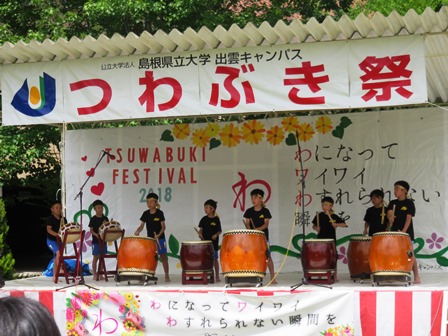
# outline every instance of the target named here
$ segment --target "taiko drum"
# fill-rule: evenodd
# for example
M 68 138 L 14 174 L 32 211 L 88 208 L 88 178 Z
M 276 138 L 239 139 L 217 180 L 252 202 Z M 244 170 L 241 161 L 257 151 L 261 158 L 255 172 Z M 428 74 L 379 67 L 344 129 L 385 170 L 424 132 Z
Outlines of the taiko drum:
M 155 239 L 148 237 L 131 236 L 129 237 L 124 237 L 121 242 L 118 252 L 117 259 L 117 270 L 119 274 L 127 275 L 140 274 L 144 275 L 148 274 L 154 276 L 157 265 L 157 247 Z
M 182 242 L 180 253 L 181 260 L 181 264 L 183 271 L 193 271 L 197 272 L 208 271 L 213 269 L 214 254 L 214 250 L 213 246 L 212 241 L 205 240 L 203 241 L 196 241 Z
M 350 276 L 355 279 L 358 278 L 364 279 L 369 277 L 371 273 L 369 259 L 369 253 L 371 242 L 371 237 L 367 236 L 354 236 L 350 238 L 349 245 L 347 253 L 348 265 Z
M 403 273 L 409 274 L 412 268 L 413 260 L 413 250 L 410 238 L 407 233 L 399 232 L 381 232 L 373 234 L 369 254 L 369 261 L 371 270 L 373 274 L 391 274 L 391 275 Z
M 101 238 L 103 239 L 105 235 L 106 229 L 108 233 L 104 240 L 107 242 L 112 242 L 121 238 L 122 234 L 121 226 L 119 222 L 115 221 L 110 221 L 112 222 L 106 222 L 101 225 L 98 232 Z
M 262 277 L 266 274 L 268 246 L 264 232 L 257 230 L 232 230 L 224 233 L 220 253 L 221 266 L 224 276 L 233 277 L 257 276 Z
M 304 241 L 302 249 L 302 255 L 301 257 L 303 270 L 309 271 L 320 270 L 334 270 L 336 266 L 336 252 L 335 241 L 332 239 L 308 239 Z

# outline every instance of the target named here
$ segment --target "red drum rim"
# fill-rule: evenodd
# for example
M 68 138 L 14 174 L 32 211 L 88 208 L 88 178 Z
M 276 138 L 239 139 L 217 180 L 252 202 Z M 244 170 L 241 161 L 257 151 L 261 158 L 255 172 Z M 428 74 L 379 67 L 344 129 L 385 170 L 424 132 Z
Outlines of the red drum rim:
M 155 241 L 155 239 L 150 237 L 134 236 L 125 236 L 127 237 L 123 237 L 123 239 L 137 239 L 150 240 Z
M 364 236 L 358 235 L 360 236 L 354 236 L 350 237 L 350 241 L 371 241 L 372 238 L 369 236 Z
M 255 235 L 261 235 L 265 236 L 265 234 L 263 231 L 257 230 L 242 229 L 238 230 L 230 230 L 223 234 L 223 236 L 230 235 L 240 234 Z
M 210 240 L 204 240 L 202 241 L 187 241 L 180 243 L 183 245 L 195 245 L 208 244 L 212 244 L 212 241 Z
M 373 234 L 373 237 L 378 236 L 405 236 L 409 237 L 409 234 L 404 232 L 392 231 L 388 231 L 384 232 L 380 232 Z
M 323 242 L 321 243 L 326 242 L 334 242 L 334 240 L 332 239 L 327 239 L 321 238 L 323 239 L 305 239 L 304 241 L 307 243 L 316 243 Z

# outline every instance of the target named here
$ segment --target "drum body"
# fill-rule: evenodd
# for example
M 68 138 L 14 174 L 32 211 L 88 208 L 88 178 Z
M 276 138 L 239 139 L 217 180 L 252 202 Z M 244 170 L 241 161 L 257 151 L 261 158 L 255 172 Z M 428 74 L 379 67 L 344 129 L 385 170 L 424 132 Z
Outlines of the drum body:
M 337 260 L 336 253 L 335 241 L 332 239 L 306 239 L 303 244 L 302 249 L 302 266 L 304 271 L 326 271 L 335 269 Z
M 367 236 L 354 236 L 350 238 L 349 246 L 347 253 L 348 265 L 349 271 L 351 278 L 359 278 L 363 279 L 369 277 L 371 273 L 369 261 L 369 253 L 371 242 L 371 237 Z
M 112 221 L 110 222 L 106 222 L 101 225 L 98 232 L 101 238 L 103 238 L 105 231 L 108 230 L 108 233 L 106 237 L 105 242 L 112 242 L 121 238 L 122 234 L 120 222 Z
M 208 271 L 213 269 L 214 259 L 214 250 L 213 246 L 212 241 L 198 241 L 182 242 L 180 253 L 182 270 L 186 272 L 190 271 L 199 272 Z
M 409 274 L 412 268 L 413 260 L 413 250 L 409 235 L 407 233 L 399 232 L 380 232 L 374 234 L 372 237 L 369 255 L 369 261 L 371 270 L 373 274 L 395 275 L 396 274 Z
M 64 238 L 64 237 L 67 232 L 76 232 L 80 234 L 71 234 L 67 236 L 66 244 L 74 243 L 79 240 L 80 240 L 81 236 L 81 233 L 80 224 L 75 222 L 71 222 L 64 225 L 60 227 L 58 234 L 62 242 Z
M 266 274 L 268 246 L 264 232 L 257 230 L 232 230 L 224 233 L 220 253 L 220 258 L 222 271 L 225 277 L 262 277 Z
M 122 239 L 118 252 L 117 259 L 117 270 L 120 275 L 154 275 L 157 265 L 157 248 L 155 239 L 147 237 L 129 236 Z

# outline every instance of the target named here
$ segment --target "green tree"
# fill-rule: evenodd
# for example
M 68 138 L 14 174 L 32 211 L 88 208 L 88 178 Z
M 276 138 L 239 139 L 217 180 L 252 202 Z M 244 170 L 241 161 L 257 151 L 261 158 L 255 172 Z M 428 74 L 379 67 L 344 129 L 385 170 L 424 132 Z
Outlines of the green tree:
M 14 267 L 15 262 L 10 250 L 6 243 L 6 236 L 8 232 L 9 228 L 7 224 L 5 208 L 5 205 L 2 199 L 0 199 L 0 274 L 7 280 L 12 278 L 15 272 Z
M 357 16 L 362 13 L 367 16 L 372 16 L 375 12 L 379 12 L 386 16 L 388 16 L 393 10 L 397 11 L 400 15 L 404 15 L 411 9 L 413 9 L 419 14 L 423 13 L 424 10 L 429 7 L 436 11 L 437 11 L 444 5 L 448 5 L 448 0 L 409 0 L 405 1 L 399 0 L 370 0 L 366 1 L 356 0 L 353 5 L 353 6 L 349 11 L 349 16 L 353 18 Z

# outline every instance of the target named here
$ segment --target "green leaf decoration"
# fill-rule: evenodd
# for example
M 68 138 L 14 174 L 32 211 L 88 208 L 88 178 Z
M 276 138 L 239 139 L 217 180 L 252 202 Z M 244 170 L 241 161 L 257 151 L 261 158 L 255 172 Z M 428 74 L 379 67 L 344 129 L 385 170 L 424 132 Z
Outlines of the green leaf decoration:
M 444 267 L 448 267 L 448 259 L 446 257 L 440 256 L 441 257 L 437 257 L 437 260 L 436 258 L 438 264 Z
M 289 133 L 286 139 L 285 140 L 286 145 L 291 146 L 293 146 L 297 144 L 297 140 L 296 136 L 292 133 Z
M 180 245 L 178 240 L 171 234 L 170 234 L 168 243 L 170 251 L 175 255 L 176 255 L 179 253 L 179 249 Z
M 171 130 L 166 130 L 162 133 L 160 141 L 170 142 L 174 142 L 174 138 L 172 134 Z
M 347 128 L 348 126 L 352 124 L 352 122 L 349 118 L 344 116 L 345 117 L 341 117 L 339 126 L 344 127 L 342 128 Z
M 332 135 L 337 138 L 342 139 L 344 135 L 344 128 L 340 126 L 338 126 L 332 131 Z
M 215 138 L 210 139 L 209 150 L 211 150 L 220 146 L 221 145 L 221 141 Z

